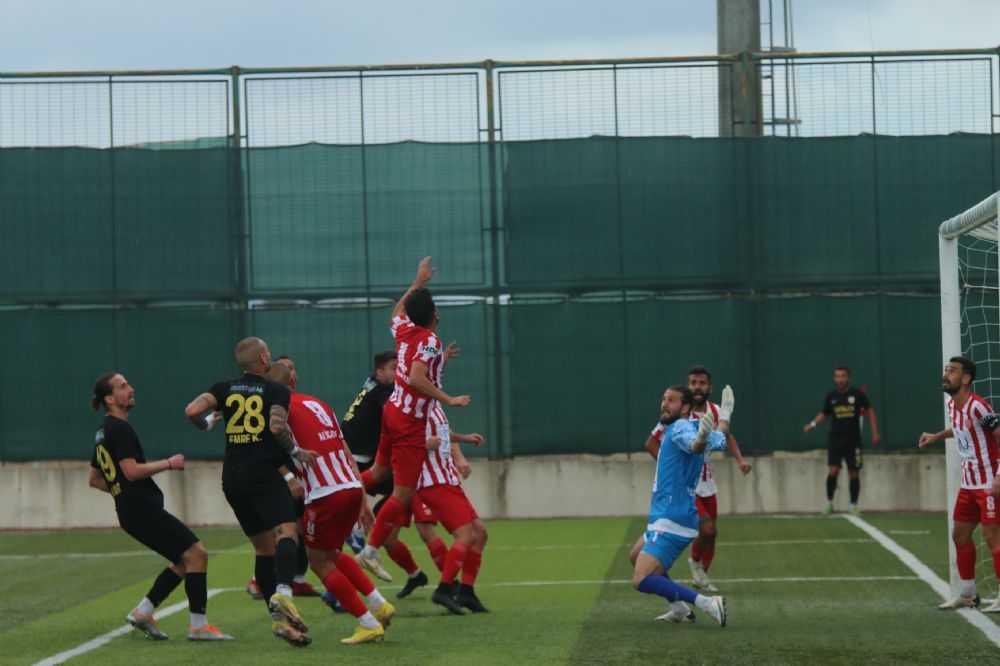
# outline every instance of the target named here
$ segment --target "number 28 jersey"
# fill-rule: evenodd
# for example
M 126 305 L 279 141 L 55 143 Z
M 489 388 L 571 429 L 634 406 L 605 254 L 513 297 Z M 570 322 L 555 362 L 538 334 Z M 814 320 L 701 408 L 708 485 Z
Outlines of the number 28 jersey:
M 431 330 L 415 325 L 406 315 L 392 319 L 391 331 L 396 342 L 397 360 L 397 369 L 395 377 L 395 388 L 385 407 L 387 412 L 394 411 L 397 416 L 412 422 L 412 428 L 422 433 L 426 426 L 428 414 L 437 402 L 433 399 L 412 387 L 410 383 L 410 375 L 413 363 L 418 361 L 428 366 L 428 378 L 436 387 L 441 388 L 441 378 L 443 362 L 443 355 L 439 339 Z
M 223 413 L 223 427 L 226 439 L 224 467 L 238 466 L 248 463 L 262 463 L 274 469 L 286 462 L 284 451 L 276 441 L 269 428 L 269 417 L 272 406 L 278 405 L 288 410 L 290 399 L 290 390 L 286 387 L 254 374 L 246 373 L 242 377 L 218 382 L 207 391 L 213 395 Z

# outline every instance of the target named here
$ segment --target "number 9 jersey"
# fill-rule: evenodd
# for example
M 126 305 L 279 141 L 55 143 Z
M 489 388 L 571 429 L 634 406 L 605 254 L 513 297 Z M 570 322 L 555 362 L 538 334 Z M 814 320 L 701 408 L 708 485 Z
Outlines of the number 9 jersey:
M 216 383 L 208 391 L 215 399 L 222 412 L 226 441 L 224 468 L 224 477 L 228 468 L 241 466 L 247 463 L 261 463 L 273 470 L 286 462 L 284 449 L 278 444 L 269 428 L 270 411 L 276 404 L 288 411 L 291 391 L 286 387 L 254 374 L 246 373 L 241 377 Z

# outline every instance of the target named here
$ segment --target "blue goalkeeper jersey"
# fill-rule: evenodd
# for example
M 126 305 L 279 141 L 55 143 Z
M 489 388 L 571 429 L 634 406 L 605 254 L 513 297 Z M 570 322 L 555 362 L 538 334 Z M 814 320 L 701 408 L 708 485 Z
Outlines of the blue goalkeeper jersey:
M 704 460 L 704 454 L 710 451 L 724 449 L 727 436 L 715 430 L 711 433 L 704 453 L 694 453 L 690 447 L 698 429 L 698 422 L 684 419 L 679 419 L 668 426 L 664 433 L 658 455 L 647 528 L 648 530 L 673 534 L 692 539 L 698 534 L 698 517 L 695 502 L 695 493 Z

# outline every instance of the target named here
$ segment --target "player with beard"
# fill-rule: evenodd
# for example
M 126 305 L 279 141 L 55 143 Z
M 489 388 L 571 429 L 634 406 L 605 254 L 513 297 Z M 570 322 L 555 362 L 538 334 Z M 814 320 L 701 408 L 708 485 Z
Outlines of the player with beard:
M 691 603 L 714 618 L 722 628 L 726 626 L 725 600 L 720 596 L 704 596 L 670 579 L 668 573 L 672 565 L 697 535 L 698 515 L 695 503 L 695 488 L 703 464 L 705 452 L 724 448 L 734 405 L 732 390 L 728 386 L 724 389 L 718 421 L 707 411 L 696 424 L 689 416 L 694 396 L 686 386 L 678 385 L 666 389 L 661 404 L 661 424 L 665 427 L 657 459 L 657 468 L 654 480 L 647 528 L 642 549 L 636 560 L 632 583 L 638 591 L 663 597 L 671 603 L 671 611 L 679 615 L 691 613 L 686 604 Z
M 956 562 L 961 581 L 960 596 L 939 605 L 941 611 L 980 606 L 980 599 L 975 586 L 976 548 L 972 538 L 976 525 L 980 523 L 984 538 L 991 551 L 995 576 L 1000 583 L 1000 511 L 996 510 L 1000 497 L 1000 453 L 997 448 L 1000 435 L 1000 418 L 983 398 L 970 390 L 976 375 L 976 366 L 973 360 L 960 356 L 950 358 L 944 370 L 941 389 L 950 396 L 947 408 L 949 427 L 937 433 L 922 433 L 917 444 L 922 450 L 934 442 L 954 438 L 961 461 L 963 474 L 953 513 L 953 526 L 952 537 L 956 551 Z M 1000 612 L 1000 597 L 982 612 Z
M 698 534 L 691 546 L 691 556 L 688 561 L 692 574 L 694 587 L 705 592 L 718 592 L 718 588 L 708 579 L 707 572 L 714 558 L 717 533 L 717 485 L 713 479 L 709 458 L 706 454 L 699 478 L 696 493 L 696 505 L 699 517 Z M 691 365 L 688 370 L 688 388 L 693 394 L 693 405 L 690 411 L 690 418 L 697 421 L 704 415 L 710 413 L 718 427 L 720 406 L 707 398 L 712 394 L 711 373 L 702 365 Z M 743 458 L 739 445 L 730 433 L 726 433 L 726 450 L 736 461 L 743 475 L 749 474 L 753 466 Z M 664 430 L 663 424 L 657 424 L 646 441 L 645 448 L 656 460 Z M 681 616 L 671 611 L 661 616 L 656 620 L 679 622 L 692 620 L 694 615 L 689 611 Z M 634 545 L 630 557 L 633 563 L 642 547 L 644 537 L 640 537 L 639 541 Z

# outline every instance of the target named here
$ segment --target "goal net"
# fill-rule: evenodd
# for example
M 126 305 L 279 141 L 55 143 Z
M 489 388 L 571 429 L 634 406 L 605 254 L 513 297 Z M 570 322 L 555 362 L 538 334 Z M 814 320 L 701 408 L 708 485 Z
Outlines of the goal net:
M 942 349 L 944 362 L 960 352 L 977 363 L 977 377 L 972 390 L 985 398 L 993 408 L 1000 411 L 1000 272 L 998 268 L 998 206 L 1000 195 L 1000 191 L 962 213 L 942 223 L 939 229 L 939 247 L 942 319 Z M 961 475 L 960 462 L 952 439 L 946 442 L 949 510 L 949 558 L 951 573 L 950 580 L 953 596 L 957 596 L 959 579 L 955 563 L 955 549 L 950 537 L 952 525 L 951 510 L 958 492 Z M 983 597 L 996 597 L 998 592 L 990 550 L 986 545 L 981 529 L 977 527 L 974 539 L 977 547 L 977 589 Z

